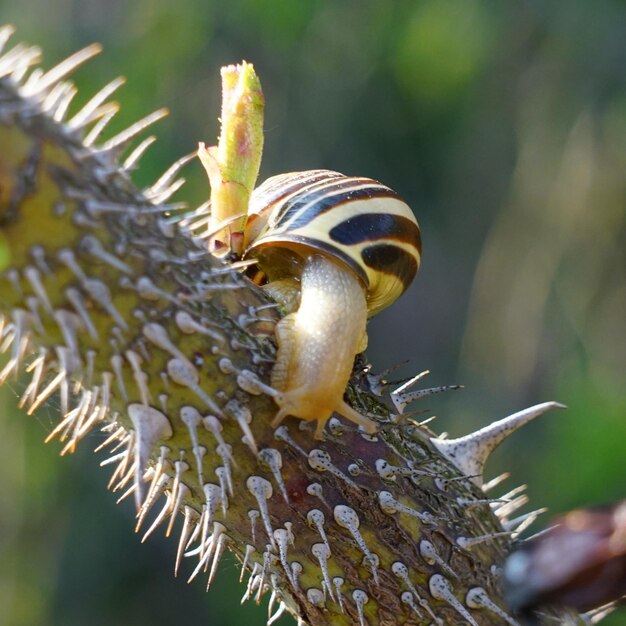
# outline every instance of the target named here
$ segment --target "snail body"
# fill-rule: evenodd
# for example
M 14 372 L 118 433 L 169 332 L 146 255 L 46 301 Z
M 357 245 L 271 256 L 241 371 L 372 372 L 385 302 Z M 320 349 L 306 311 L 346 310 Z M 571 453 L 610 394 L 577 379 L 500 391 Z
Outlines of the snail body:
M 317 423 L 315 438 L 322 438 L 326 421 L 336 412 L 372 433 L 376 431 L 376 423 L 349 406 L 343 398 L 352 370 L 355 356 L 367 346 L 366 319 L 389 305 L 407 288 L 419 268 L 421 249 L 419 228 L 411 209 L 391 189 L 371 179 L 346 176 L 326 169 L 284 174 L 270 178 L 253 192 L 244 233 L 244 256 L 257 259 L 260 269 L 267 277 L 266 290 L 285 307 L 287 314 L 276 326 L 277 359 L 272 371 L 272 386 L 280 392 L 276 399 L 279 410 L 271 425 L 276 426 L 288 415 Z
M 277 360 L 272 371 L 272 385 L 283 394 L 278 400 L 280 408 L 273 422 L 276 426 L 289 414 L 305 420 L 318 420 L 315 438 L 321 438 L 325 423 L 335 411 L 372 433 L 377 429 L 375 423 L 350 407 L 343 399 L 356 354 L 361 351 L 364 342 L 367 310 L 363 289 L 355 277 L 321 255 L 314 254 L 306 260 L 302 273 L 300 303 L 298 309 L 281 320 L 276 329 L 278 348 Z

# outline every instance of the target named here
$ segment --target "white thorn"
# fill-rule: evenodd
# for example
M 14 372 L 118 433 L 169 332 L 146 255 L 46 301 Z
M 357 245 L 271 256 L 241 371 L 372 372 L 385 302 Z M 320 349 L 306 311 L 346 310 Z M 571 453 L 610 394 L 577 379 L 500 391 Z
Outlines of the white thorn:
M 337 596 L 337 600 L 340 607 L 341 612 L 344 613 L 343 600 L 343 596 L 341 590 L 344 580 L 342 577 L 334 577 L 332 582 L 333 582 L 335 588 L 335 592 Z
M 186 505 L 184 508 L 184 521 L 177 549 L 174 573 L 175 577 L 177 576 L 185 547 L 187 543 L 192 530 L 192 518 L 197 516 L 197 513 L 190 507 Z
M 263 478 L 258 476 L 250 476 L 247 480 L 246 485 L 248 489 L 257 500 L 262 520 L 266 530 L 267 535 L 271 542 L 273 547 L 275 547 L 274 535 L 269 516 L 267 501 L 273 496 L 273 490 L 270 482 Z
M 359 531 L 360 521 L 357 512 L 353 509 L 344 505 L 337 505 L 334 509 L 334 517 L 337 524 L 348 530 L 357 543 L 359 547 L 365 556 L 371 568 L 374 580 L 378 585 L 377 558 L 369 549 L 363 537 Z
M 168 439 L 174 434 L 171 425 L 165 414 L 151 407 L 139 404 L 130 404 L 127 409 L 129 417 L 133 423 L 136 432 L 135 449 L 136 470 L 135 475 L 135 500 L 137 511 L 142 507 L 145 488 L 143 482 L 143 474 L 146 468 L 149 455 L 153 447 L 157 442 Z
M 324 608 L 325 604 L 325 594 L 318 588 L 313 587 L 308 589 L 306 593 L 308 602 L 313 605 L 319 608 Z
M 158 194 L 167 188 L 173 181 L 175 177 L 181 170 L 184 166 L 196 157 L 196 152 L 194 152 L 186 155 L 180 158 L 171 165 L 154 184 L 143 191 L 149 196 L 153 196 Z
M 331 556 L 331 552 L 326 543 L 315 543 L 311 548 L 311 552 L 318 561 L 321 569 L 325 588 L 331 600 L 335 600 L 330 579 L 328 567 L 328 561 Z
M 604 620 L 607 616 L 614 612 L 619 606 L 619 601 L 613 601 L 595 609 L 586 612 L 582 614 L 583 618 L 587 620 L 586 624 L 587 623 L 592 624 L 597 624 Z
M 28 96 L 32 96 L 42 92 L 60 80 L 66 75 L 74 70 L 80 65 L 101 52 L 102 48 L 100 44 L 92 44 L 76 52 L 67 58 L 31 83 L 30 79 L 24 86 L 23 91 L 24 95 Z
M 111 150 L 127 142 L 148 127 L 168 115 L 168 110 L 164 108 L 157 110 L 136 122 L 126 129 L 104 143 L 101 148 L 104 151 Z
M 67 126 L 71 129 L 75 130 L 88 124 L 95 119 L 98 114 L 97 112 L 100 106 L 108 99 L 111 94 L 124 84 L 125 80 L 123 77 L 118 77 L 106 85 L 101 89 L 83 106 L 81 110 L 77 113 L 67 122 Z
M 144 543 L 148 538 L 158 527 L 164 520 L 167 515 L 173 513 L 173 501 L 170 493 L 166 499 L 166 501 L 163 507 L 155 519 L 150 527 L 146 532 L 142 538 L 140 543 Z
M 259 455 L 258 447 L 253 433 L 250 428 L 250 424 L 252 421 L 252 414 L 249 408 L 236 400 L 230 400 L 226 405 L 224 409 L 227 414 L 236 420 L 243 434 L 242 440 L 250 449 L 255 456 Z
M 311 468 L 320 472 L 328 472 L 339 478 L 356 490 L 358 490 L 358 486 L 346 475 L 332 463 L 330 454 L 320 449 L 312 449 L 308 455 L 308 462 Z
M 512 533 L 512 537 L 515 539 L 531 525 L 534 523 L 539 516 L 547 511 L 547 508 L 542 508 L 523 514 L 513 519 L 501 521 L 504 528 Z
M 256 544 L 256 524 L 260 514 L 256 509 L 252 509 L 248 511 L 248 516 L 250 521 L 251 529 L 251 539 L 253 544 Z
M 410 607 L 417 616 L 420 620 L 423 616 L 418 608 L 412 593 L 410 591 L 406 591 L 401 593 L 400 598 L 403 603 Z
M 168 475 L 162 473 L 154 489 L 151 489 L 138 510 L 137 519 L 137 523 L 135 528 L 135 532 L 139 532 L 140 529 L 146 516 L 165 488 L 170 479 Z M 134 483 L 133 490 L 136 496 L 137 488 L 137 483 Z M 143 480 L 145 481 L 146 476 L 142 476 Z M 136 467 L 136 462 L 133 467 Z
M 203 466 L 203 458 L 206 453 L 206 449 L 199 444 L 197 428 L 202 421 L 202 417 L 197 409 L 192 406 L 183 406 L 180 410 L 180 418 L 187 427 L 190 437 L 192 445 L 192 449 L 196 462 L 196 468 L 200 486 L 204 483 Z
M 132 150 L 132 151 L 125 160 L 122 165 L 122 169 L 127 171 L 133 169 L 141 158 L 145 152 L 156 140 L 156 136 L 152 135 L 143 140 L 137 147 Z
M 406 565 L 399 561 L 397 561 L 392 564 L 392 571 L 399 579 L 403 581 L 410 591 L 409 593 L 415 596 L 421 607 L 437 622 L 438 619 L 428 603 L 425 599 L 421 597 L 416 588 L 410 579 L 409 571 Z M 419 612 L 416 607 L 411 607 L 419 614 Z M 409 605 L 406 598 L 402 600 Z
M 463 549 L 468 550 L 472 548 L 473 546 L 503 537 L 510 538 L 511 533 L 508 531 L 501 531 L 503 532 L 490 533 L 472 537 L 467 537 L 459 536 L 456 540 L 457 545 Z
M 274 432 L 274 439 L 284 442 L 305 457 L 308 457 L 308 453 L 301 447 L 289 436 L 289 432 L 287 426 L 279 426 Z
M 83 145 L 90 148 L 96 141 L 110 121 L 116 115 L 119 110 L 119 104 L 111 102 L 103 106 L 106 110 L 106 111 L 94 125 L 88 133 L 83 139 Z
M 325 521 L 325 517 L 322 511 L 318 509 L 311 509 L 307 514 L 307 520 L 310 526 L 315 527 L 322 540 L 329 550 L 330 552 L 330 547 L 327 536 L 324 529 L 323 525 Z
M 272 474 L 286 503 L 289 504 L 289 500 L 284 481 L 281 473 L 282 465 L 282 457 L 279 451 L 273 448 L 265 448 L 259 452 L 258 459 L 260 463 L 268 468 Z
M 254 583 L 257 579 L 258 573 L 261 568 L 260 564 L 255 562 L 251 573 L 248 579 L 247 587 L 245 592 L 241 600 L 241 605 L 250 598 L 252 593 L 254 590 Z
M 218 566 L 226 546 L 226 542 L 229 536 L 225 533 L 226 529 L 222 524 L 215 522 L 214 526 L 213 537 L 217 536 L 215 551 L 210 571 L 206 589 L 208 591 L 213 581 L 217 571 Z
M 566 408 L 565 406 L 556 402 L 545 402 L 526 409 L 495 422 L 469 435 L 455 439 L 430 438 L 433 445 L 460 470 L 468 476 L 479 487 L 482 483 L 482 477 L 483 469 L 487 459 L 493 450 L 508 436 L 521 427 L 552 408 Z
M 452 569 L 436 551 L 432 543 L 427 540 L 420 540 L 419 547 L 420 554 L 425 561 L 430 564 L 436 563 L 447 573 L 458 579 L 458 575 Z
M 483 492 L 487 493 L 498 485 L 502 482 L 510 477 L 510 472 L 505 472 L 484 483 L 482 487 Z
M 429 581 L 429 589 L 432 596 L 436 599 L 444 601 L 448 604 L 472 626 L 479 626 L 478 624 L 459 600 L 453 595 L 449 582 L 441 574 L 434 574 Z
M 290 583 L 295 588 L 295 583 L 290 565 L 287 558 L 289 538 L 289 534 L 287 530 L 283 528 L 281 528 L 274 531 L 273 535 L 278 547 L 279 555 L 279 559 Z
M 398 511 L 415 517 L 423 523 L 432 524 L 436 524 L 436 521 L 433 515 L 426 511 L 422 512 L 416 510 L 396 500 L 390 492 L 386 491 L 381 491 L 379 494 L 379 503 L 382 510 L 387 514 L 392 515 Z
M 352 596 L 357 608 L 360 626 L 365 626 L 364 606 L 369 600 L 369 598 L 365 591 L 359 589 L 353 590 Z
M 503 619 L 508 624 L 511 626 L 520 626 L 519 622 L 515 620 L 497 605 L 489 598 L 485 590 L 481 587 L 474 587 L 467 592 L 466 599 L 467 607 L 474 609 L 486 609 L 495 615 Z
M 268 620 L 266 624 L 266 626 L 270 626 L 280 618 L 286 610 L 287 609 L 287 605 L 283 602 L 281 601 L 277 610 Z
M 14 26 L 7 24 L 0 27 L 0 52 L 2 52 L 7 42 L 14 33 L 15 31 Z
M 529 496 L 523 494 L 494 509 L 494 514 L 501 520 L 506 520 L 508 517 L 510 515 L 524 506 L 529 502 Z
M 246 571 L 246 568 L 251 556 L 255 549 L 254 545 L 247 544 L 244 557 L 242 564 L 240 577 L 239 578 L 239 582 L 241 583 L 244 575 Z

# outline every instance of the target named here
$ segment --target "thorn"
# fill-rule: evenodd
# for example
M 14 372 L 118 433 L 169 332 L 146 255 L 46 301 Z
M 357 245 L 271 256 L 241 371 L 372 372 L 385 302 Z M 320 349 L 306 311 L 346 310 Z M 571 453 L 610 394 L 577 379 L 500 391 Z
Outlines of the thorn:
M 197 512 L 185 504 L 184 511 L 184 522 L 178 544 L 174 572 L 174 576 L 177 577 L 184 550 L 192 530 L 193 517 L 197 517 Z
M 122 165 L 122 169 L 126 171 L 130 171 L 136 167 L 139 161 L 145 152 L 156 140 L 156 136 L 152 135 L 143 140 L 128 156 Z
M 76 52 L 67 58 L 34 81 L 28 80 L 23 87 L 23 91 L 24 95 L 31 97 L 38 94 L 47 89 L 73 71 L 82 64 L 102 51 L 102 46 L 99 44 L 92 44 Z
M 532 525 L 541 514 L 545 513 L 548 509 L 544 507 L 521 515 L 513 519 L 501 521 L 504 528 L 512 533 L 512 538 L 515 539 L 531 525 Z
M 208 591 L 213 581 L 217 571 L 217 568 L 222 557 L 226 546 L 226 542 L 229 536 L 225 533 L 226 529 L 222 524 L 215 522 L 214 525 L 213 537 L 217 536 L 215 552 L 212 562 L 207 584 L 206 591 Z
M 9 76 L 15 84 L 20 84 L 31 66 L 41 61 L 41 51 L 39 47 L 33 46 L 28 47 L 22 44 L 18 44 L 6 53 L 0 59 L 0 77 Z
M 366 376 L 372 393 L 380 397 L 385 393 L 386 388 L 397 383 L 398 382 L 391 382 L 386 380 L 387 376 L 410 362 L 407 360 L 389 367 L 378 374 L 371 374 L 369 365 L 365 370 Z
M 436 551 L 432 543 L 427 540 L 421 540 L 419 544 L 419 552 L 423 559 L 429 564 L 437 563 L 444 571 L 455 578 L 459 577 L 454 571 Z
M 326 543 L 315 543 L 311 548 L 311 552 L 318 561 L 321 569 L 325 588 L 331 600 L 334 602 L 335 600 L 332 589 L 328 567 L 328 561 L 331 556 L 330 549 Z
M 173 501 L 170 493 L 169 494 L 163 507 L 155 519 L 150 527 L 145 533 L 141 540 L 141 543 L 144 543 L 148 538 L 158 527 L 164 520 L 168 514 L 170 515 L 174 512 L 173 505 Z
M 200 377 L 197 370 L 188 360 L 179 358 L 173 358 L 168 361 L 166 366 L 168 375 L 172 381 L 181 386 L 189 388 L 192 392 L 204 402 L 214 414 L 220 416 L 224 415 L 223 411 L 219 408 L 212 398 L 204 389 L 200 382 Z
M 252 421 L 252 414 L 249 408 L 236 400 L 230 400 L 225 407 L 225 412 L 230 416 L 235 418 L 243 434 L 242 440 L 250 449 L 255 456 L 259 455 L 258 447 L 253 433 L 250 428 L 250 424 Z
M 520 626 L 520 624 L 497 605 L 489 598 L 485 590 L 481 587 L 474 587 L 467 592 L 466 599 L 467 607 L 474 609 L 485 609 L 504 620 L 508 624 L 511 626 Z
M 138 533 L 148 513 L 151 509 L 162 493 L 170 479 L 170 477 L 166 474 L 162 474 L 155 488 L 151 493 L 149 497 L 146 497 L 138 511 L 137 516 L 137 521 L 135 531 Z M 134 483 L 135 489 L 135 498 L 137 502 L 137 483 Z
M 396 500 L 390 492 L 386 491 L 379 491 L 379 504 L 382 510 L 387 514 L 392 515 L 398 511 L 412 516 L 418 519 L 423 523 L 430 524 L 437 524 L 435 517 L 427 511 L 421 512 L 406 505 Z
M 260 463 L 269 469 L 272 474 L 287 505 L 290 504 L 284 481 L 281 473 L 282 465 L 282 457 L 279 451 L 273 448 L 265 448 L 259 452 L 258 459 Z
M 118 77 L 99 90 L 67 123 L 68 128 L 75 130 L 80 128 L 90 123 L 99 117 L 100 106 L 119 88 L 125 83 L 124 77 Z
M 229 504 L 228 495 L 227 491 L 232 483 L 229 471 L 223 466 L 219 466 L 215 468 L 214 472 L 218 479 L 220 490 L 220 498 L 223 516 L 226 517 L 227 511 Z
M 448 580 L 439 574 L 434 574 L 429 581 L 429 589 L 433 598 L 444 601 L 448 604 L 472 626 L 479 626 L 478 624 L 459 600 L 453 594 Z
M 283 528 L 280 528 L 274 531 L 273 536 L 278 546 L 279 558 L 291 586 L 295 588 L 295 581 L 287 557 L 289 538 L 289 534 L 287 530 Z
M 332 463 L 330 455 L 325 451 L 317 448 L 312 450 L 308 455 L 308 462 L 311 468 L 322 473 L 327 471 L 335 476 L 339 478 L 355 490 L 359 490 L 359 487 L 346 475 Z
M 171 165 L 153 185 L 143 190 L 148 197 L 157 196 L 169 187 L 173 182 L 175 178 L 186 164 L 193 160 L 196 156 L 195 151 L 180 158 Z
M 180 410 L 180 418 L 187 427 L 190 437 L 192 445 L 192 449 L 196 463 L 196 468 L 199 484 L 203 485 L 204 481 L 203 468 L 203 458 L 206 453 L 206 448 L 199 444 L 197 428 L 202 422 L 202 417 L 197 409 L 192 406 L 183 406 Z
M 277 440 L 282 441 L 305 457 L 308 457 L 308 453 L 301 447 L 289 436 L 289 432 L 287 427 L 283 425 L 275 429 L 274 434 L 274 438 Z
M 216 546 L 216 539 L 213 534 L 203 543 L 204 544 L 200 547 L 204 550 L 204 554 L 201 553 L 201 557 L 198 563 L 190 576 L 187 581 L 189 583 L 193 580 L 204 567 L 207 566 Z
M 490 533 L 472 537 L 467 537 L 459 536 L 456 540 L 457 545 L 463 549 L 468 550 L 474 546 L 483 543 L 497 539 L 501 537 L 505 537 L 510 538 L 510 531 L 501 531 L 503 532 Z
M 273 547 L 275 547 L 274 535 L 270 520 L 267 502 L 273 495 L 273 490 L 270 482 L 263 478 L 258 476 L 251 476 L 246 480 L 246 485 L 251 494 L 255 497 L 258 503 L 261 516 L 268 537 Z
M 103 151 L 110 151 L 119 147 L 133 139 L 138 134 L 150 126 L 168 115 L 168 110 L 164 107 L 153 112 L 139 120 L 123 131 L 119 133 L 109 140 L 103 143 L 99 150 Z
M 257 593 L 255 599 L 256 605 L 260 604 L 262 596 L 265 591 L 265 581 L 269 572 L 270 572 L 272 564 L 275 559 L 271 552 L 273 546 L 268 544 L 263 555 L 263 564 L 260 576 L 259 576 Z
M 251 531 L 251 539 L 253 544 L 256 544 L 256 524 L 260 514 L 256 509 L 252 509 L 248 511 L 248 517 L 250 521 Z
M 422 608 L 437 622 L 438 620 L 432 609 L 426 600 L 420 596 L 412 581 L 410 580 L 409 571 L 406 565 L 399 561 L 395 561 L 392 566 L 392 572 L 408 587 L 410 591 L 415 597 Z M 414 609 L 419 615 L 419 612 L 415 606 Z M 408 603 L 405 598 L 405 603 Z
M 208 525 L 213 522 L 213 517 L 217 510 L 218 510 L 221 498 L 221 490 L 219 486 L 211 483 L 206 483 L 203 488 L 205 494 L 206 502 L 202 521 L 203 523 L 203 538 L 202 543 L 204 543 L 208 529 Z
M 587 612 L 583 614 L 583 618 L 587 619 L 589 624 L 597 624 L 604 620 L 607 616 L 614 612 L 619 606 L 619 601 L 614 601 L 594 609 Z
M 502 482 L 510 477 L 510 472 L 504 472 L 487 482 L 482 485 L 483 492 L 487 493 Z
M 97 140 L 107 125 L 118 112 L 120 107 L 117 103 L 111 102 L 103 106 L 103 111 L 105 111 L 84 138 L 82 142 L 85 147 L 91 147 Z
M 179 511 L 182 500 L 190 495 L 190 490 L 185 484 L 180 482 L 180 475 L 188 466 L 182 461 L 175 461 L 175 475 L 172 488 L 172 498 L 174 503 L 173 508 L 173 512 L 164 536 L 169 537 L 172 531 L 175 520 Z
M 173 431 L 170 422 L 165 414 L 152 407 L 134 403 L 127 406 L 128 415 L 136 431 L 135 452 L 136 469 L 135 474 L 135 501 L 137 512 L 141 509 L 144 502 L 144 495 L 145 487 L 143 481 L 143 474 L 146 470 L 148 458 L 154 445 L 160 441 L 169 439 L 173 435 Z
M 251 556 L 255 549 L 254 545 L 246 544 L 246 548 L 244 558 L 242 564 L 239 580 L 240 584 L 241 583 Z
M 418 390 L 400 395 L 392 394 L 392 399 L 398 411 L 402 412 L 406 406 L 408 404 L 423 397 L 449 391 L 453 391 L 463 389 L 464 385 L 455 384 L 451 385 L 447 385 L 439 386 Z
M 311 509 L 307 514 L 307 521 L 309 525 L 315 528 L 320 536 L 325 545 L 327 546 L 330 553 L 330 547 L 327 536 L 324 529 L 323 525 L 325 521 L 325 517 L 322 511 L 318 509 Z
M 377 557 L 371 553 L 363 537 L 359 531 L 360 521 L 357 512 L 353 509 L 344 505 L 337 505 L 334 510 L 334 519 L 338 525 L 348 530 L 365 556 L 371 568 L 375 583 L 379 584 L 377 568 Z
M 254 590 L 254 584 L 257 579 L 259 570 L 261 569 L 261 565 L 255 562 L 252 571 L 249 576 L 246 590 L 240 602 L 242 605 L 245 601 L 249 600 Z
M 16 31 L 12 25 L 7 24 L 0 27 L 0 53 L 2 52 L 7 42 L 14 33 Z
M 481 486 L 483 469 L 489 455 L 505 438 L 519 428 L 552 408 L 566 408 L 565 406 L 556 402 L 546 402 L 529 408 L 492 423 L 488 426 L 466 436 L 456 439 L 449 439 L 431 438 L 431 442 L 444 456 L 476 484 Z
M 423 615 L 418 608 L 412 593 L 410 591 L 402 592 L 400 598 L 403 603 L 410 607 L 420 620 L 423 616 Z
M 66 380 L 67 371 L 63 370 L 58 373 L 46 387 L 42 390 L 29 407 L 27 411 L 27 415 L 32 415 L 34 411 L 50 397 L 57 389 L 63 385 Z M 46 440 L 48 443 L 50 436 Z
M 365 626 L 366 624 L 364 614 L 364 606 L 369 600 L 368 596 L 363 590 L 357 589 L 353 591 L 352 596 L 357 608 L 358 615 L 359 621 L 360 626 Z
M 287 605 L 283 602 L 281 601 L 277 610 L 268 620 L 266 624 L 266 626 L 270 626 L 275 622 L 283 615 L 287 608 Z

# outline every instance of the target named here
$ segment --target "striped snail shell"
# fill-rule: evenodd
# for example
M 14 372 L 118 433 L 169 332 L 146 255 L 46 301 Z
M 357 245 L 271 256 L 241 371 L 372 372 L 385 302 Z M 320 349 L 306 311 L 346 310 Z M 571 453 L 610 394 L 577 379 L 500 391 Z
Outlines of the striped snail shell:
M 302 258 L 314 253 L 322 254 L 350 268 L 366 288 L 369 316 L 373 315 L 389 305 L 403 293 L 415 277 L 420 265 L 421 244 L 419 227 L 412 211 L 396 192 L 371 178 L 351 177 L 329 170 L 313 170 L 278 175 L 270 178 L 253 192 L 248 213 L 244 244 L 247 256 L 267 258 L 261 265 L 272 281 L 280 271 L 289 272 L 284 263 L 276 262 L 276 250 L 289 250 Z
M 244 257 L 255 258 L 267 279 L 266 290 L 286 307 L 288 314 L 276 325 L 277 359 L 272 371 L 272 384 L 280 393 L 275 397 L 279 410 L 272 424 L 276 426 L 288 415 L 317 422 L 316 438 L 321 438 L 326 422 L 335 411 L 373 434 L 376 423 L 359 413 L 342 399 L 352 371 L 355 356 L 367 346 L 366 319 L 389 305 L 406 290 L 419 268 L 421 252 L 420 231 L 411 209 L 394 191 L 372 179 L 346 176 L 330 170 L 314 170 L 279 175 L 267 180 L 252 193 L 244 236 Z

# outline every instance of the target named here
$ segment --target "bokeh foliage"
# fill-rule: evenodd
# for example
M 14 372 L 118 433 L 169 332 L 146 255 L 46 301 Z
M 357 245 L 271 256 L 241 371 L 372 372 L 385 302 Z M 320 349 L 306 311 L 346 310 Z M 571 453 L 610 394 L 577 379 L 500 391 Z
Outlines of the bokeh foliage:
M 548 505 L 552 512 L 624 497 L 626 422 L 626 176 L 626 4 L 617 0 L 578 1 L 398 0 L 228 0 L 135 0 L 0 0 L 0 21 L 16 24 L 17 37 L 43 46 L 47 66 L 85 44 L 100 40 L 106 52 L 76 76 L 83 100 L 118 73 L 129 79 L 120 97 L 123 107 L 111 133 L 163 104 L 173 111 L 135 178 L 142 185 L 152 180 L 175 158 L 216 137 L 219 106 L 219 66 L 245 58 L 254 63 L 264 85 L 267 105 L 265 152 L 260 178 L 283 171 L 321 167 L 378 178 L 401 192 L 415 209 L 424 236 L 424 263 L 415 285 L 402 300 L 371 323 L 369 356 L 378 370 L 409 359 L 399 376 L 430 368 L 432 384 L 463 382 L 467 390 L 429 401 L 428 406 L 441 416 L 435 428 L 461 434 L 526 405 L 553 398 L 571 407 L 549 416 L 508 442 L 490 465 L 491 475 L 511 469 L 516 483 L 529 482 L 532 506 Z M 56 447 L 41 444 L 54 422 L 56 407 L 49 404 L 33 421 L 18 414 L 14 397 L 21 386 L 3 391 L 0 450 L 0 607 L 10 626 L 108 624 L 165 626 L 174 623 L 263 623 L 264 613 L 251 605 L 236 607 L 244 589 L 236 584 L 237 568 L 229 563 L 207 597 L 201 585 L 172 579 L 174 544 L 152 538 L 143 547 L 133 534 L 131 506 L 113 506 L 114 497 L 104 491 L 107 478 L 88 449 L 99 442 L 94 435 L 72 459 L 58 460 Z M 181 196 L 196 204 L 208 194 L 201 166 L 193 165 Z M 623 614 L 605 623 L 626 624 Z

